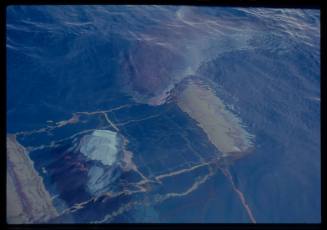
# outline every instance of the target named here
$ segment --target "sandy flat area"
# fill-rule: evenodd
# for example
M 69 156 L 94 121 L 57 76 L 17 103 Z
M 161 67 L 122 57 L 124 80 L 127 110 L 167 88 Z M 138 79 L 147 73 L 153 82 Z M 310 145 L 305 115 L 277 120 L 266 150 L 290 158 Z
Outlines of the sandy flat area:
M 44 223 L 48 220 L 58 215 L 56 210 L 53 206 L 50 195 L 45 188 L 42 179 L 35 170 L 26 150 L 23 146 L 18 143 L 14 135 L 7 135 L 7 206 L 6 204 L 7 212 L 7 223 L 12 224 L 39 223 Z
M 217 97 L 209 87 L 196 82 L 190 81 L 178 96 L 177 101 L 178 106 L 191 117 L 196 120 L 198 124 L 207 135 L 212 144 L 225 155 L 229 155 L 235 153 L 245 152 L 252 147 L 251 136 L 241 125 L 241 121 L 233 113 L 228 110 L 221 99 Z

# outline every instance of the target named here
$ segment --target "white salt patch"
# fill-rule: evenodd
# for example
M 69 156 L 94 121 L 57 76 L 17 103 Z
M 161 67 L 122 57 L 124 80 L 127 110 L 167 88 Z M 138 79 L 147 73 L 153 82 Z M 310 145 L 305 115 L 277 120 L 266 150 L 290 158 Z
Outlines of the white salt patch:
M 107 130 L 96 130 L 90 135 L 84 136 L 81 141 L 80 146 L 80 152 L 90 159 L 99 161 L 105 165 L 112 165 L 116 160 L 117 155 L 118 151 L 118 141 L 117 134 L 118 133 Z
M 234 147 L 233 149 L 236 151 L 234 152 L 241 152 L 240 148 L 239 148 L 235 146 Z
M 88 174 L 88 178 L 87 187 L 90 193 L 91 192 L 92 194 L 96 194 L 108 185 L 110 182 L 109 178 L 106 180 L 102 178 L 104 174 L 104 169 L 100 167 L 96 166 L 92 166 L 89 171 Z

